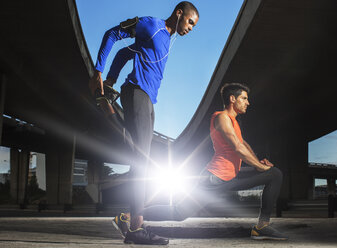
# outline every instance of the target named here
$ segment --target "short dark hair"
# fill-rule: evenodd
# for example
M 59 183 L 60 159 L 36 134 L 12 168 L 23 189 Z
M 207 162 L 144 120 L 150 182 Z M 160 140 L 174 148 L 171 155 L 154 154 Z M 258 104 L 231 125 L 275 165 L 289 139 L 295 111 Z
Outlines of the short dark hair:
M 250 90 L 249 89 L 245 84 L 239 83 L 226 83 L 221 87 L 220 91 L 222 100 L 224 105 L 227 106 L 229 105 L 230 101 L 230 96 L 233 95 L 236 99 L 240 94 L 241 96 L 242 91 L 246 91 L 248 94 Z
M 190 11 L 194 11 L 198 16 L 199 18 L 199 13 L 196 7 L 190 2 L 186 1 L 181 1 L 183 2 L 178 3 L 175 8 L 173 12 L 175 12 L 179 9 L 181 9 L 184 13 L 185 16 L 185 13 L 189 13 Z

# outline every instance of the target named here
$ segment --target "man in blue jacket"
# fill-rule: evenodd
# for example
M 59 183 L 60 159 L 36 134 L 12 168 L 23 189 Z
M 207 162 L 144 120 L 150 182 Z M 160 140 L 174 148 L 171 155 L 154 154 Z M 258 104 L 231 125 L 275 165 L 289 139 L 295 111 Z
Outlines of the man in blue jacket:
M 154 119 L 154 111 L 153 106 L 157 101 L 158 90 L 160 86 L 165 66 L 170 50 L 171 36 L 177 33 L 182 36 L 188 34 L 198 22 L 199 14 L 195 6 L 189 2 L 185 1 L 178 4 L 169 18 L 165 20 L 152 17 L 145 17 L 130 19 L 107 31 L 104 35 L 97 59 L 94 76 L 92 77 L 91 90 L 93 94 L 98 87 L 100 94 L 104 95 L 103 82 L 101 75 L 104 69 L 107 57 L 110 52 L 113 45 L 116 41 L 126 38 L 135 37 L 135 43 L 126 50 L 124 50 L 125 54 L 119 52 L 119 57 L 111 68 L 106 81 L 108 85 L 112 86 L 115 82 L 121 69 L 129 59 L 133 59 L 133 70 L 127 77 L 124 84 L 121 87 L 121 102 L 124 112 L 125 125 L 132 138 L 134 146 L 134 154 L 133 161 L 130 172 L 130 183 L 132 183 L 132 190 L 131 215 L 130 228 L 126 234 L 124 243 L 147 244 L 168 244 L 169 240 L 152 233 L 149 228 L 143 228 L 143 219 L 142 212 L 144 208 L 145 192 L 145 181 L 141 179 L 146 177 L 146 170 L 153 133 Z

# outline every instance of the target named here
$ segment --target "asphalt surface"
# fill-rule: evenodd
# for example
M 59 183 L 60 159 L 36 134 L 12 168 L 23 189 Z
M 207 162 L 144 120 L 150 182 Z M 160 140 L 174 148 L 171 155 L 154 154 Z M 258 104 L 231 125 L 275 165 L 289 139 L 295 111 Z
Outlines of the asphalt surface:
M 288 235 L 289 241 L 258 241 L 250 239 L 250 229 L 256 223 L 256 218 L 190 218 L 182 222 L 147 222 L 156 233 L 165 236 L 170 237 L 170 243 L 167 247 L 252 247 L 316 247 L 337 247 L 337 218 L 273 218 L 272 221 L 274 227 Z M 93 248 L 104 247 L 154 247 L 156 246 L 133 245 L 125 245 L 121 236 L 114 228 L 109 217 L 0 217 L 0 248 L 37 247 L 89 247 Z

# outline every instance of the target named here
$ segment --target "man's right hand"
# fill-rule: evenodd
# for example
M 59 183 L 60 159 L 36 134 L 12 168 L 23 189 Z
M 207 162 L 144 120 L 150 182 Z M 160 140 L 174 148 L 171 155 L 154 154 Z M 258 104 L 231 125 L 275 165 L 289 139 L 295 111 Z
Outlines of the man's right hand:
M 274 164 L 269 161 L 269 160 L 265 158 L 259 162 L 265 165 L 270 167 L 274 167 Z
M 104 95 L 103 82 L 100 71 L 95 70 L 93 77 L 89 80 L 89 88 L 92 95 L 95 96 L 95 92 L 97 89 L 101 89 L 100 90 L 101 95 Z
M 269 170 L 271 167 L 263 164 L 260 164 L 260 166 L 255 168 L 257 169 L 257 170 L 261 172 Z
M 111 87 L 115 84 L 117 80 L 113 78 L 108 78 L 102 83 L 105 85 L 111 86 Z

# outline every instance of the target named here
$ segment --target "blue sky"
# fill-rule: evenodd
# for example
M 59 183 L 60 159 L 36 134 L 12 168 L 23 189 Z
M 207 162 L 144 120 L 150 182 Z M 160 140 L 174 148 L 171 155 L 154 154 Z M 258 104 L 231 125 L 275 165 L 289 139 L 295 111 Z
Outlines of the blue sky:
M 319 138 L 311 142 L 309 142 L 308 149 L 308 162 L 323 163 L 333 164 L 337 165 L 337 130 L 333 132 Z
M 244 0 L 203 0 L 201 1 L 191 1 L 198 9 L 200 16 L 197 26 L 186 36 L 177 38 L 170 52 L 158 97 L 158 102 L 155 106 L 155 130 L 174 139 L 180 134 L 189 122 L 198 106 L 209 83 L 211 77 L 242 4 Z M 84 0 L 76 0 L 82 27 L 90 53 L 95 64 L 99 47 L 105 31 L 125 20 L 137 16 L 152 16 L 164 19 L 170 16 L 175 6 L 181 0 L 148 0 L 144 1 L 128 0 L 119 1 L 105 0 L 90 1 Z M 122 71 L 114 89 L 119 90 L 127 75 L 133 69 L 130 61 Z M 126 45 L 121 41 L 115 43 L 102 77 L 105 78 L 113 57 L 118 50 Z M 126 39 L 127 44 L 132 44 L 135 39 Z

